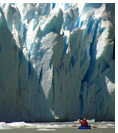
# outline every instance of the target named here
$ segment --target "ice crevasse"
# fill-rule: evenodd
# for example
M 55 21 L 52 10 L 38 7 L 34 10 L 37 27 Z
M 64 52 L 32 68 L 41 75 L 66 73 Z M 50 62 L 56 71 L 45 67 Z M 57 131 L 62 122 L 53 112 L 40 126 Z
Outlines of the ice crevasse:
M 80 117 L 85 117 L 88 119 L 94 119 L 98 121 L 105 120 L 115 120 L 115 4 L 100 4 L 95 3 L 87 4 L 55 3 L 35 3 L 29 4 L 23 3 L 9 4 L 0 4 L 0 121 L 12 122 L 13 121 L 29 121 L 33 122 L 40 121 L 71 121 L 76 120 Z

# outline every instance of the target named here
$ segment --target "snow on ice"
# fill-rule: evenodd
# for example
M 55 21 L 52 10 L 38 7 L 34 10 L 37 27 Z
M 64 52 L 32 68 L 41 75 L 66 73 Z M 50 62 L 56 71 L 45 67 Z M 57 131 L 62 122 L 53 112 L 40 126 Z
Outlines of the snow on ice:
M 57 121 L 76 120 L 80 117 L 87 117 L 88 119 L 103 120 L 115 120 L 115 4 L 96 4 L 83 4 L 75 3 L 77 4 L 65 3 L 50 3 L 14 4 L 10 4 L 0 4 L 0 121 L 12 122 L 13 121 L 30 121 L 34 122 L 39 121 Z

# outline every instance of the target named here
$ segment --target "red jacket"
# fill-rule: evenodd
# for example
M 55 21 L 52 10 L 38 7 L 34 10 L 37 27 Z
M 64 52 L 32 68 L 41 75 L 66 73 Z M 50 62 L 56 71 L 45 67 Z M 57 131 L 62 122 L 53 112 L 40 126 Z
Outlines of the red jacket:
M 79 122 L 80 122 L 82 127 L 88 127 L 88 122 L 87 121 L 83 121 L 79 120 Z

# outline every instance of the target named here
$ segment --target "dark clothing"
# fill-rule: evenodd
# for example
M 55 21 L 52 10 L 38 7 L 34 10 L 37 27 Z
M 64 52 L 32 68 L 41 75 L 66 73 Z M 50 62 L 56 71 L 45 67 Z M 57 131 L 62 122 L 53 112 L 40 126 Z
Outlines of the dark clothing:
M 83 121 L 79 120 L 79 122 L 80 122 L 82 127 L 88 127 L 88 122 L 87 121 Z

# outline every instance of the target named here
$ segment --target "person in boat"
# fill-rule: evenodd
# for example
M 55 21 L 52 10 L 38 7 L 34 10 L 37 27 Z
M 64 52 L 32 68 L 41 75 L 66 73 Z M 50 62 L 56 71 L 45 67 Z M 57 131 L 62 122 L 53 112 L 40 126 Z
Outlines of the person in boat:
M 79 121 L 80 122 L 82 127 L 88 127 L 88 123 L 86 119 L 87 118 L 83 118 L 83 120 L 82 122 L 80 118 Z

